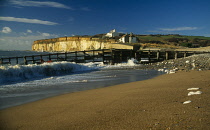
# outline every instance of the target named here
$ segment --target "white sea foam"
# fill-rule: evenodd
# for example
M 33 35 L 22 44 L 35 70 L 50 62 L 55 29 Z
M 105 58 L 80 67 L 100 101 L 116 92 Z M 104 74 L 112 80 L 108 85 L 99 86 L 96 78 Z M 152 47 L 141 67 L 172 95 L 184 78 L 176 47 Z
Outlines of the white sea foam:
M 26 79 L 36 78 L 52 76 L 56 75 L 69 74 L 75 72 L 93 70 L 98 69 L 97 65 L 93 64 L 86 64 L 88 65 L 83 64 L 79 64 L 67 62 L 55 62 L 53 63 L 46 63 L 38 65 L 33 64 L 25 65 L 17 65 L 11 66 L 13 65 L 7 66 L 0 66 L 0 83 L 3 83 L 15 81 L 20 81 Z M 53 77 L 49 77 L 51 78 Z
M 170 70 L 166 73 L 171 74 L 177 73 L 174 71 L 176 70 Z
M 172 74 L 176 73 L 176 70 L 175 69 L 171 70 L 167 69 L 158 69 L 158 71 L 160 71 L 164 72 L 168 74 Z
M 53 76 L 63 75 L 66 74 L 70 74 L 76 72 L 88 71 L 106 68 L 112 68 L 128 66 L 135 66 L 135 59 L 132 59 L 125 63 L 113 65 L 109 65 L 107 66 L 102 63 L 104 62 L 99 62 L 91 63 L 93 62 L 87 63 L 78 64 L 71 62 L 64 62 L 66 61 L 60 62 L 47 63 L 36 65 L 37 64 L 21 65 L 16 65 L 0 66 L 0 84 L 4 84 L 5 83 L 21 81 L 31 79 L 38 78 L 42 78 L 51 79 L 55 78 Z
M 128 65 L 132 66 L 137 65 L 138 61 L 136 59 L 132 58 L 128 60 Z
M 84 82 L 88 82 L 88 80 L 77 80 L 75 81 L 65 81 L 65 83 L 75 83 Z
M 114 68 L 123 67 L 121 68 L 125 67 L 128 67 L 139 66 L 141 65 L 137 63 L 139 62 L 135 59 L 133 58 L 129 59 L 128 60 L 128 61 L 124 63 L 117 63 L 113 65 L 108 65 L 104 68 Z
M 160 71 L 164 72 L 166 70 L 162 69 L 158 69 L 158 71 Z

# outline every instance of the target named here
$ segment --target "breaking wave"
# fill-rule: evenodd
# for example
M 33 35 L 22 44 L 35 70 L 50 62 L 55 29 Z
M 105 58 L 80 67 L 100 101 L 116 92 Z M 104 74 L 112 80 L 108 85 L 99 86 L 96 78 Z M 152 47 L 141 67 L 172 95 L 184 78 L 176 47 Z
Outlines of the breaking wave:
M 70 74 L 76 72 L 86 71 L 95 70 L 99 68 L 96 64 L 92 64 L 86 65 L 79 64 L 67 62 L 56 62 L 52 63 L 46 63 L 38 65 L 33 64 L 27 65 L 17 65 L 11 66 L 13 65 L 5 66 L 0 66 L 0 84 L 5 83 L 13 82 L 18 81 L 26 80 L 28 79 L 44 77 L 57 75 Z
M 80 72 L 96 70 L 105 68 L 109 69 L 110 68 L 122 67 L 127 66 L 135 66 L 135 59 L 129 59 L 127 63 L 117 64 L 112 66 L 110 65 L 105 66 L 102 62 L 77 64 L 72 62 L 64 62 L 66 61 L 61 62 L 45 63 L 37 65 L 36 64 L 22 65 L 14 65 L 0 66 L 0 84 L 10 83 L 15 82 L 20 82 L 26 80 L 37 78 L 40 78 L 53 76 L 60 75 L 71 74 L 76 72 Z

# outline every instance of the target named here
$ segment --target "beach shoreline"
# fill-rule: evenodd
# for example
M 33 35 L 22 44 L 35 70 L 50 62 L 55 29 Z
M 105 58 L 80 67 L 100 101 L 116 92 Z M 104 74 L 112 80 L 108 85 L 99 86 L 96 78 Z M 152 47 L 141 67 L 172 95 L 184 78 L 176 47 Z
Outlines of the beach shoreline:
M 123 84 L 102 88 L 78 92 L 57 96 L 22 105 L 9 108 L 0 111 L 1 119 L 0 123 L 1 129 L 208 129 L 210 125 L 209 119 L 210 109 L 209 102 L 210 70 L 204 71 L 190 71 L 188 72 L 180 71 L 174 74 L 167 74 L 156 77 L 152 79 Z M 188 93 L 196 90 L 186 90 L 189 88 L 199 88 L 200 94 L 188 96 Z M 186 101 L 192 101 L 186 104 L 182 104 Z
M 6 85 L 0 86 L 1 87 L 0 96 L 0 110 L 11 107 L 31 102 L 43 99 L 68 93 L 71 93 L 81 91 L 105 87 L 131 82 L 139 81 L 149 79 L 159 75 L 164 74 L 164 72 L 160 72 L 156 70 L 149 70 L 133 69 L 118 69 L 114 68 L 116 69 L 111 69 L 94 71 L 84 72 L 71 74 L 69 75 L 57 76 L 47 77 L 40 80 L 34 80 L 27 82 L 19 83 L 12 85 Z

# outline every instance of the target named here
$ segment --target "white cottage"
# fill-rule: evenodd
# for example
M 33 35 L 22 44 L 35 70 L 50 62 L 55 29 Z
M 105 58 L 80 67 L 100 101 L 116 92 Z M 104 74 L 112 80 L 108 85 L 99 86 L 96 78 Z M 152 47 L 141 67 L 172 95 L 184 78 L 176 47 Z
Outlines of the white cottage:
M 130 35 L 126 34 L 122 36 L 119 40 L 119 42 L 126 43 L 136 43 L 138 41 L 137 38 L 138 37 L 135 37 L 131 32 Z
M 110 32 L 105 35 L 108 37 L 112 37 L 119 36 L 119 35 L 118 31 L 117 33 L 115 29 L 111 30 Z
M 126 34 L 122 36 L 119 40 L 119 42 L 126 43 L 130 42 L 129 41 L 129 35 Z

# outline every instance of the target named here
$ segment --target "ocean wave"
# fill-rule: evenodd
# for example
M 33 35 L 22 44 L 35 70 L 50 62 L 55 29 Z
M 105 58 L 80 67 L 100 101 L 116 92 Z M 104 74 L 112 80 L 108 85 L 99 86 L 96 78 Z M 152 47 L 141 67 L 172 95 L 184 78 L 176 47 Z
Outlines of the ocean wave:
M 96 64 L 89 64 L 85 65 L 68 62 L 55 62 L 53 63 L 46 63 L 38 65 L 33 64 L 27 65 L 18 65 L 0 66 L 0 84 L 12 82 L 25 80 L 34 78 L 38 78 L 52 76 L 58 75 L 69 74 L 76 72 L 86 71 L 95 70 L 99 68 Z
M 128 67 L 135 66 L 136 66 L 136 61 L 135 59 L 131 59 L 126 63 L 124 63 L 112 65 L 104 65 L 103 62 L 99 62 L 91 63 L 93 62 L 88 63 L 84 63 L 78 64 L 77 63 L 62 61 L 64 62 L 58 62 L 46 63 L 35 65 L 37 64 L 21 65 L 16 65 L 0 66 L 0 84 L 10 83 L 17 82 L 21 82 L 25 80 L 31 80 L 37 78 L 41 78 L 55 76 L 61 75 L 70 74 L 77 72 L 91 71 L 93 70 L 104 69 L 108 69 L 112 68 L 130 66 Z

